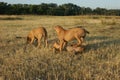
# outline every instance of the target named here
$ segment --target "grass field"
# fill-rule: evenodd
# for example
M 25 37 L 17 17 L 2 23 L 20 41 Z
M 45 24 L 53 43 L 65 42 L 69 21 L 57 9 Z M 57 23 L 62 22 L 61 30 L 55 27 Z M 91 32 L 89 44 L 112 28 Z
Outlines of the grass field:
M 120 80 L 120 17 L 116 16 L 43 16 L 23 15 L 19 16 L 15 15 L 7 16 L 9 15 L 0 15 L 0 80 L 53 80 Z M 58 53 L 53 53 L 51 49 L 52 44 L 57 38 L 56 31 L 52 28 L 56 25 L 60 25 L 67 29 L 78 26 L 82 26 L 90 32 L 90 34 L 86 36 L 86 38 L 85 42 L 87 45 L 85 50 L 83 53 L 75 55 L 63 50 L 63 53 L 56 52 Z M 48 48 L 44 48 L 43 45 L 41 49 L 36 48 L 34 45 L 30 45 L 24 53 L 24 51 L 23 46 L 24 48 L 26 40 L 25 38 L 19 39 L 15 38 L 18 36 L 22 37 L 26 37 L 30 30 L 39 26 L 43 26 L 47 29 L 48 33 L 48 40 L 49 44 Z

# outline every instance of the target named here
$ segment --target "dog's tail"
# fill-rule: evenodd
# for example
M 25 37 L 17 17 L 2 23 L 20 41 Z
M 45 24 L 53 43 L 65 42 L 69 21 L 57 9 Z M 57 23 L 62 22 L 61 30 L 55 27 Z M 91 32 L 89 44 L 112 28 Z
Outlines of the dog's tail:
M 84 29 L 85 32 L 89 34 L 91 33 L 82 27 L 84 26 L 78 26 L 75 28 L 80 28 Z
M 48 37 L 47 30 L 44 28 L 43 28 L 45 33 L 43 34 L 44 38 L 44 42 L 46 43 L 46 48 L 48 45 L 48 39 L 47 41 Z
M 45 34 L 44 35 L 47 39 L 48 36 L 47 31 L 44 27 Z

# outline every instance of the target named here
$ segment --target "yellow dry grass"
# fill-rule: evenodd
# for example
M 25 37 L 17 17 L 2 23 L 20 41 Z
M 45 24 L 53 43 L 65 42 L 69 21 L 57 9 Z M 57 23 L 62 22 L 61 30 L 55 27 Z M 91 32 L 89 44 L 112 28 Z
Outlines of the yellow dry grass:
M 66 16 L 45 16 L 23 15 L 11 15 L 13 16 L 7 15 L 0 15 L 0 79 L 11 80 L 120 80 L 120 17 L 118 16 Z M 66 29 L 74 27 L 81 25 L 90 32 L 90 34 L 86 36 L 86 42 L 87 46 L 85 50 L 82 54 L 72 55 L 69 52 L 63 51 L 63 53 L 54 53 L 51 49 L 52 43 L 54 43 L 55 42 L 57 37 L 55 32 L 53 28 L 56 25 L 60 25 L 64 27 Z M 39 26 L 41 26 L 40 25 L 45 27 L 47 29 L 48 33 L 48 37 L 49 47 L 47 48 L 42 47 L 41 49 L 36 48 L 34 45 L 29 45 L 27 49 L 25 53 L 23 48 L 27 39 L 22 38 L 17 40 L 16 36 L 25 37 L 26 37 L 30 30 Z

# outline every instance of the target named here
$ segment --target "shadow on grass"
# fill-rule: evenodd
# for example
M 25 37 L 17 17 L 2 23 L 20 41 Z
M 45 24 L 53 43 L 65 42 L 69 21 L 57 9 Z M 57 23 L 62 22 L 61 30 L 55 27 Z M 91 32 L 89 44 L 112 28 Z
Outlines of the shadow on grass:
M 112 37 L 102 36 L 95 36 L 91 37 L 86 37 L 87 41 L 99 40 L 103 40 L 110 39 Z
M 100 40 L 100 42 L 98 41 L 97 43 L 97 41 L 94 43 L 92 43 L 88 44 L 86 48 L 87 48 L 86 51 L 95 50 L 100 49 L 98 48 L 105 47 L 103 48 L 108 47 L 111 45 L 120 45 L 120 39 L 113 39 L 110 37 L 104 37 L 106 36 L 100 37 L 101 36 L 96 36 L 94 37 L 88 38 L 88 41 L 99 40 Z
M 23 18 L 17 17 L 8 17 L 4 18 L 0 18 L 0 20 L 23 20 Z
M 95 36 L 91 37 L 87 37 L 87 40 L 85 41 L 91 41 L 86 47 L 85 52 L 89 52 L 91 50 L 96 50 L 103 47 L 104 48 L 109 47 L 111 45 L 120 45 L 120 39 L 113 39 L 110 37 L 109 37 L 101 36 L 103 37 L 99 36 Z M 1 39 L 0 42 L 0 49 L 1 47 L 0 53 L 8 53 L 6 52 L 16 53 L 16 51 L 22 48 L 24 48 L 26 40 L 24 39 L 18 39 L 14 38 L 16 39 L 2 41 Z M 56 38 L 54 39 L 49 39 L 48 42 L 48 47 L 52 47 L 52 46 L 54 42 L 58 41 L 58 39 Z M 33 45 L 28 46 L 28 50 L 30 50 L 34 49 L 35 46 L 36 48 L 37 43 L 36 43 Z M 41 44 L 42 47 L 45 47 L 42 45 L 44 45 L 43 41 Z M 96 42 L 91 42 L 95 40 L 96 40 Z

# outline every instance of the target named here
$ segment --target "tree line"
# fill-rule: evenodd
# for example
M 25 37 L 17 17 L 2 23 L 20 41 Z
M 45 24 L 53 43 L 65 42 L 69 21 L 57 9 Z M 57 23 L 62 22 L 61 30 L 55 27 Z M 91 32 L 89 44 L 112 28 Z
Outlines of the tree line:
M 72 3 L 62 4 L 63 5 L 58 5 L 54 3 L 48 3 L 50 4 L 44 3 L 42 3 L 38 5 L 36 4 L 37 5 L 33 4 L 9 4 L 5 2 L 0 2 L 0 14 L 5 14 L 9 15 L 13 14 L 18 15 L 25 15 L 29 14 L 36 15 L 49 15 L 62 16 L 77 15 L 111 15 L 120 16 L 120 9 L 109 9 L 101 8 L 97 7 L 96 9 L 92 9 L 89 7 L 81 7 Z

